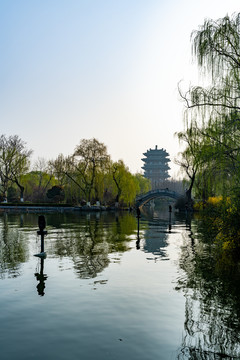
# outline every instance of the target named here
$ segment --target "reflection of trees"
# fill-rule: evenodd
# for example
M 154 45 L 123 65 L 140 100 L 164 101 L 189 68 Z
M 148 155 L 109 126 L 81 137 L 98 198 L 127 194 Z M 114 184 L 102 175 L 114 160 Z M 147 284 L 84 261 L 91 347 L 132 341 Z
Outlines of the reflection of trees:
M 125 214 L 117 216 L 107 215 L 99 216 L 99 214 L 92 213 L 81 216 L 78 216 L 78 223 L 69 222 L 66 227 L 63 226 L 62 231 L 58 231 L 55 235 L 54 253 L 61 257 L 70 257 L 74 263 L 74 266 L 77 273 L 81 278 L 94 278 L 106 267 L 107 267 L 110 261 L 109 254 L 113 252 L 123 252 L 129 249 L 127 243 L 130 239 L 130 235 L 134 232 L 136 226 L 135 219 L 131 214 Z
M 136 228 L 136 220 L 134 216 L 128 213 L 124 213 L 117 215 L 113 213 L 72 213 L 49 213 L 45 215 L 48 233 L 45 243 L 45 250 L 49 256 L 58 256 L 63 258 L 68 257 L 73 261 L 77 274 L 82 278 L 93 278 L 110 263 L 110 253 L 121 253 L 129 249 L 128 243 Z M 0 277 L 9 276 L 18 276 L 20 271 L 20 264 L 26 260 L 27 248 L 27 233 L 38 229 L 38 214 L 28 213 L 30 214 L 3 214 L 0 218 Z M 119 261 L 115 258 L 114 261 Z
M 218 309 L 216 302 L 212 301 L 211 308 L 207 310 L 207 303 L 203 307 L 202 300 L 198 300 L 194 297 L 199 295 L 198 291 L 186 295 L 185 320 L 185 332 L 183 338 L 182 345 L 178 355 L 177 359 L 197 359 L 201 360 L 226 359 L 239 359 L 240 350 L 239 337 L 238 332 L 229 327 L 225 321 L 225 313 L 231 309 Z
M 178 289 L 181 288 L 185 294 L 186 301 L 185 314 L 184 334 L 181 348 L 178 354 L 178 359 L 240 359 L 240 298 L 239 279 L 236 274 L 218 274 L 217 267 L 215 249 L 211 242 L 208 241 L 208 230 L 204 229 L 202 222 L 198 223 L 189 221 L 187 225 L 188 230 L 185 234 L 184 244 L 181 250 L 180 267 L 183 271 L 182 275 L 178 282 Z
M 0 277 L 3 278 L 6 276 L 11 277 L 17 277 L 20 273 L 20 266 L 22 262 L 26 261 L 26 255 L 27 251 L 24 233 L 20 231 L 17 227 L 13 226 L 9 226 L 9 221 L 7 212 L 0 217 Z

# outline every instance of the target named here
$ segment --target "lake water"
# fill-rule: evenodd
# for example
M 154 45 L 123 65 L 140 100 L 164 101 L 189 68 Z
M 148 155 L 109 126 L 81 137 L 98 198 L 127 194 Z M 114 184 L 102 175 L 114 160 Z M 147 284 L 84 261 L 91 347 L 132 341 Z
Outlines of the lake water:
M 38 225 L 38 214 L 0 214 L 0 338 L 1 360 L 56 359 L 152 360 L 185 359 L 240 359 L 239 321 L 240 307 L 238 284 L 230 286 L 227 278 L 225 283 L 213 268 L 211 253 L 208 244 L 204 242 L 199 221 L 174 213 L 170 214 L 165 211 L 142 215 L 138 232 L 137 219 L 133 213 L 65 213 L 45 214 L 48 234 L 45 240 L 46 259 L 42 260 L 33 255 L 40 252 L 40 240 L 37 235 Z

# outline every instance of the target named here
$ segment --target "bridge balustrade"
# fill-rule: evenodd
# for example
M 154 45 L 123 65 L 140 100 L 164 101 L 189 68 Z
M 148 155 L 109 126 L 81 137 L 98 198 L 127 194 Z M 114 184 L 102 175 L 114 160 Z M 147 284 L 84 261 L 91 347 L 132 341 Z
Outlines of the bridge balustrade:
M 157 198 L 161 196 L 159 195 L 171 197 L 172 198 L 177 199 L 182 196 L 182 195 L 174 191 L 173 191 L 166 188 L 164 189 L 159 189 L 151 190 L 147 193 L 136 197 L 136 200 L 137 206 L 141 206 L 145 203 L 155 198 Z

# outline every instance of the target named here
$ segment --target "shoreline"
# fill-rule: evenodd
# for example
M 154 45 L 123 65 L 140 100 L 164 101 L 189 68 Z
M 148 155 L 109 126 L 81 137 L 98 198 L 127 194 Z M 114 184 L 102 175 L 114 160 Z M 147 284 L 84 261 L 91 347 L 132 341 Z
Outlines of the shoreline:
M 9 212 L 15 212 L 33 213 L 41 211 L 42 212 L 92 212 L 113 211 L 125 211 L 130 209 L 128 209 L 111 207 L 99 206 L 66 206 L 47 206 L 39 205 L 41 206 L 33 205 L 29 205 L 31 204 L 27 205 L 0 205 L 0 213 Z

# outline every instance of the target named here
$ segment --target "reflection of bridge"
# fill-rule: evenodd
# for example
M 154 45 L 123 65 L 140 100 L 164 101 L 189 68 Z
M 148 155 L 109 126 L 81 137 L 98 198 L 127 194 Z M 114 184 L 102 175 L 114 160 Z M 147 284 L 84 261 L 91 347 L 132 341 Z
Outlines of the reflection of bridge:
M 143 206 L 146 203 L 156 198 L 163 197 L 169 197 L 175 199 L 177 199 L 181 197 L 182 195 L 174 191 L 172 191 L 167 188 L 163 189 L 160 189 L 152 190 L 147 193 L 136 197 L 136 206 L 139 207 Z

